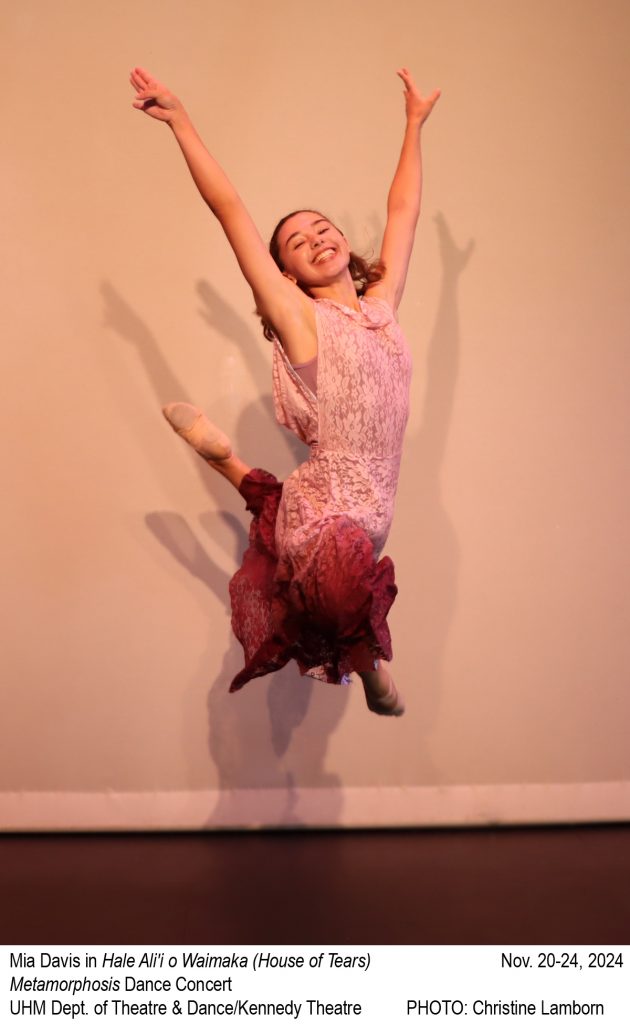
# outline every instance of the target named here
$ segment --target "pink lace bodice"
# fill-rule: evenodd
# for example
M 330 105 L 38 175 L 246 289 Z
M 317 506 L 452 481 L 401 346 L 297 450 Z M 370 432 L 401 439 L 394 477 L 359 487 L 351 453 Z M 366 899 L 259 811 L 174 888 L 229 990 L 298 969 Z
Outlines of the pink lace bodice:
M 311 446 L 310 457 L 281 484 L 265 470 L 253 469 L 244 477 L 240 490 L 253 516 L 248 547 L 242 565 L 230 582 L 233 630 L 244 648 L 245 666 L 232 681 L 231 690 L 239 689 L 250 679 L 278 669 L 294 658 L 301 672 L 332 683 L 349 683 L 349 675 L 366 657 L 392 659 L 391 639 L 386 618 L 397 591 L 393 564 L 388 555 L 378 559 L 391 525 L 403 436 L 407 420 L 411 361 L 407 344 L 388 304 L 380 298 L 360 299 L 360 312 L 326 299 L 315 301 L 318 345 L 316 396 L 290 363 L 279 342 L 273 344 L 273 392 L 277 419 Z
M 311 447 L 311 457 L 285 480 L 276 526 L 276 541 L 279 558 L 288 557 L 298 566 L 316 555 L 319 529 L 336 517 L 347 516 L 363 529 L 373 543 L 375 559 L 384 546 L 391 524 L 404 432 L 407 423 L 411 360 L 408 345 L 388 303 L 381 298 L 360 298 L 360 312 L 328 299 L 315 300 L 318 346 L 317 397 L 311 391 L 289 361 L 278 340 L 274 344 L 273 369 L 273 390 L 276 419 Z

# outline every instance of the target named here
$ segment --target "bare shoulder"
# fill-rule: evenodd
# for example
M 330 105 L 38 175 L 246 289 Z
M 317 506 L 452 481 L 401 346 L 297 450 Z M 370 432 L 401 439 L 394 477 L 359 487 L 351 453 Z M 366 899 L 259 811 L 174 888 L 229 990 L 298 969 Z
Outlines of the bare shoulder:
M 284 277 L 272 304 L 263 304 L 256 295 L 257 309 L 275 332 L 291 363 L 300 363 L 309 361 L 317 355 L 317 335 L 315 309 L 315 302 L 290 281 Z

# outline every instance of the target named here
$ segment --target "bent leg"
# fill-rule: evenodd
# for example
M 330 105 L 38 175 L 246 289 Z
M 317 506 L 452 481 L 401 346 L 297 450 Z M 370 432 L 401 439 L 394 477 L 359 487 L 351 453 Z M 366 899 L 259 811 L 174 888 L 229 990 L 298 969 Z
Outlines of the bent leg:
M 397 690 L 393 680 L 382 661 L 377 661 L 375 670 L 358 672 L 362 681 L 368 709 L 376 714 L 399 717 L 405 712 L 405 705 Z
M 231 454 L 228 458 L 219 461 L 206 458 L 206 462 L 221 475 L 225 477 L 237 490 L 240 490 L 241 484 L 245 476 L 251 472 L 251 467 L 241 460 L 238 456 Z
M 176 402 L 165 406 L 162 413 L 172 427 L 209 465 L 223 476 L 238 489 L 251 468 L 233 453 L 230 440 L 221 430 L 210 421 L 200 409 L 188 403 Z
M 361 678 L 368 708 L 375 713 L 382 715 L 400 716 L 404 713 L 405 707 L 402 699 L 387 668 L 382 660 L 375 660 L 366 643 L 356 645 L 352 653 L 354 669 Z

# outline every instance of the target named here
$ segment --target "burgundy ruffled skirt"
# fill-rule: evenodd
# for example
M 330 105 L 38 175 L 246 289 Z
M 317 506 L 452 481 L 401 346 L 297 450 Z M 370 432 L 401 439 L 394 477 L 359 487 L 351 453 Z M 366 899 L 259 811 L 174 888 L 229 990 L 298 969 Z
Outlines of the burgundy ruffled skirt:
M 392 660 L 391 638 L 386 618 L 397 592 L 392 561 L 388 556 L 375 563 L 372 543 L 366 533 L 347 516 L 336 517 L 322 525 L 317 540 L 315 555 L 299 573 L 287 558 L 278 558 L 275 542 L 275 524 L 283 486 L 272 474 L 254 468 L 243 479 L 239 490 L 253 515 L 248 544 L 241 567 L 230 581 L 233 631 L 244 648 L 245 666 L 232 681 L 230 691 L 236 691 L 251 679 L 280 669 L 294 658 L 302 675 L 321 666 L 329 683 L 340 683 L 351 670 L 367 667 L 366 657 Z

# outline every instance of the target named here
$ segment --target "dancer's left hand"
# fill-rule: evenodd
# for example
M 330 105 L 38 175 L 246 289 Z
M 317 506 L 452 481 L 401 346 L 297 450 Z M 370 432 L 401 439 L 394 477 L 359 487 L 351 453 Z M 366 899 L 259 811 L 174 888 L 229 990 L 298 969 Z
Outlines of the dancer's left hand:
M 130 81 L 136 92 L 136 98 L 132 105 L 153 118 L 168 123 L 173 127 L 176 122 L 181 122 L 187 119 L 186 111 L 178 98 L 169 91 L 166 86 L 156 80 L 144 68 L 136 67 L 130 72 Z
M 415 122 L 421 124 L 427 119 L 441 94 L 440 89 L 435 89 L 431 95 L 425 98 L 421 96 L 411 74 L 407 68 L 401 68 L 396 73 L 402 80 L 405 86 L 405 98 L 407 119 Z

